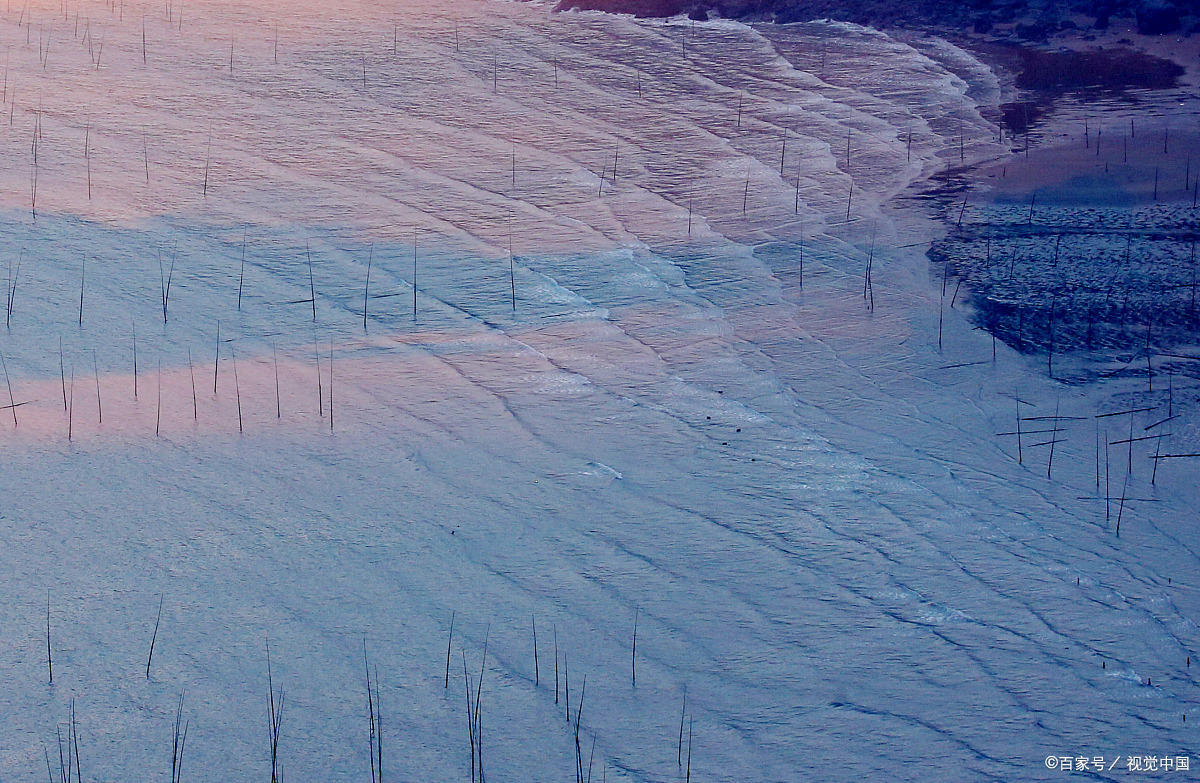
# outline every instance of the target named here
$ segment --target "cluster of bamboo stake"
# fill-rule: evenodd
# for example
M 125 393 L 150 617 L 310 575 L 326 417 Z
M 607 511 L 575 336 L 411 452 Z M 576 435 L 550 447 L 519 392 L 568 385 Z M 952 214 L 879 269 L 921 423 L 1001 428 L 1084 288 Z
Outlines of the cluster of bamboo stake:
M 82 783 L 82 773 L 80 756 L 78 723 L 76 718 L 75 699 L 70 700 L 70 710 L 66 736 L 63 736 L 63 727 L 60 723 L 56 728 L 56 735 L 58 754 L 57 777 L 51 763 L 48 749 L 43 745 L 45 763 L 50 783 L 71 783 L 73 776 L 75 783 Z
M 285 695 L 283 685 L 280 686 L 277 694 L 273 681 L 269 645 L 267 641 L 266 648 L 266 655 L 269 691 L 268 708 L 268 740 L 270 763 L 270 783 L 282 783 L 283 776 L 279 753 L 282 719 L 284 711 Z

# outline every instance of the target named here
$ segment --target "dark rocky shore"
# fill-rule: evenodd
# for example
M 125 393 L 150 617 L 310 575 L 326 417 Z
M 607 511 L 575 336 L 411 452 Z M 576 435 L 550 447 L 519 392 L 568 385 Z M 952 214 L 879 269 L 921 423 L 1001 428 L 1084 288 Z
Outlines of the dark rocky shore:
M 598 10 L 647 17 L 670 17 L 685 14 L 700 21 L 713 16 L 750 21 L 800 22 L 818 19 L 832 19 L 881 27 L 950 27 L 982 33 L 997 32 L 999 28 L 1022 40 L 1039 41 L 1064 32 L 1107 29 L 1113 20 L 1133 19 L 1141 34 L 1200 33 L 1200 8 L 1194 0 L 960 0 L 742 0 L 561 0 L 557 9 Z

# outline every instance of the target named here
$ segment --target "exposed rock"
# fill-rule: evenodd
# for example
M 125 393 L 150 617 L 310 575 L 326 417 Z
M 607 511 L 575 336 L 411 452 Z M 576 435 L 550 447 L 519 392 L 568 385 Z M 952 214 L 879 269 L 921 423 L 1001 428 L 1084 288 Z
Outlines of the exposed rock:
M 1143 0 L 1136 10 L 1137 25 L 1139 33 L 1150 35 L 1156 35 L 1174 32 L 1180 28 L 1180 17 L 1179 10 L 1171 3 L 1166 0 Z
M 1030 23 L 1018 23 L 1015 28 L 1016 35 L 1023 40 L 1037 42 L 1042 42 L 1047 40 L 1053 29 L 1048 23 L 1039 21 Z

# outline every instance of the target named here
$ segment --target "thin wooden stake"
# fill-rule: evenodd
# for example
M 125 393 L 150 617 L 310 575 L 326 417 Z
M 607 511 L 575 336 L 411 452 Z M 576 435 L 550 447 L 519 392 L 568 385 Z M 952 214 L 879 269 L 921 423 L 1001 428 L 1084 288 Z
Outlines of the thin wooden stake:
M 640 607 L 635 606 L 635 616 L 634 620 L 632 644 L 631 665 L 632 686 L 636 688 L 636 663 L 637 641 L 637 632 L 638 620 L 640 612 Z
M 538 654 L 538 649 L 536 625 L 536 618 L 531 616 L 533 639 L 533 649 L 535 664 L 535 688 L 539 686 L 540 682 L 540 674 Z
M 214 366 L 213 392 L 216 396 L 218 389 L 219 350 L 221 341 L 220 336 L 220 322 L 218 318 L 217 323 L 216 341 L 215 343 Z
M 207 198 L 207 191 L 211 160 L 211 145 L 212 137 L 210 132 L 208 138 L 206 158 L 203 183 L 203 196 Z
M 101 425 L 103 421 L 101 393 L 98 372 L 98 364 L 96 351 L 93 349 L 93 355 L 94 375 L 96 387 L 96 391 L 98 411 L 98 420 Z
M 50 590 L 47 591 L 46 614 L 46 649 L 49 680 L 49 684 L 53 686 L 53 671 L 52 654 L 51 631 L 50 596 Z
M 78 325 L 82 327 L 82 322 L 86 273 L 86 255 L 83 255 L 82 259 L 80 292 L 78 318 Z
M 1123 507 L 1124 507 L 1127 495 L 1127 491 L 1130 474 L 1127 472 L 1124 482 L 1119 508 L 1116 529 L 1116 537 L 1119 538 L 1120 534 L 1121 523 L 1123 515 Z
M 145 672 L 147 681 L 149 679 L 152 659 L 161 618 L 164 598 L 166 594 L 160 594 L 160 601 L 148 656 Z
M 686 717 L 687 695 L 687 690 L 685 685 L 683 697 L 683 705 L 681 711 L 681 718 L 679 728 L 677 752 L 677 766 L 682 766 L 682 750 L 683 730 Z
M 239 433 L 244 433 L 242 410 L 240 395 L 240 386 L 238 378 L 238 374 L 235 348 L 231 348 L 231 353 L 233 365 L 233 369 L 235 380 L 235 393 L 238 419 L 239 429 Z
M 189 372 L 191 380 L 191 388 L 193 401 L 194 421 L 198 423 L 198 405 L 196 385 L 194 369 L 190 347 L 188 349 L 188 356 Z M 161 359 L 160 366 L 161 368 Z
M 1056 401 L 1056 407 L 1053 421 L 1054 423 L 1050 439 L 1050 446 L 1047 470 L 1047 478 L 1050 479 L 1051 475 L 1055 445 L 1059 440 L 1058 436 L 1059 420 L 1059 411 L 1060 401 Z
M 688 739 L 688 748 L 686 772 L 685 779 L 685 783 L 690 783 L 690 773 L 692 750 L 692 743 L 694 719 L 689 718 Z
M 454 623 L 456 615 L 456 611 L 452 609 L 452 615 L 447 645 L 445 679 L 444 688 L 448 688 L 448 682 L 450 654 L 453 636 Z M 464 668 L 465 666 L 465 656 L 464 658 Z
M 373 259 L 373 245 L 371 245 L 369 252 L 369 257 L 364 288 L 364 295 L 363 322 L 364 332 L 367 331 L 368 304 L 370 276 Z
M 317 319 L 316 308 L 315 283 L 314 280 L 311 255 L 309 241 L 306 239 L 306 253 L 310 283 L 310 299 L 312 307 L 313 322 L 315 323 Z
M 323 379 L 320 364 L 320 352 L 314 329 L 314 358 L 316 367 L 318 384 L 318 404 L 320 417 L 324 418 L 324 398 Z
M 59 337 L 60 359 L 60 375 L 64 413 L 67 409 L 67 399 L 66 376 L 65 372 L 63 347 L 61 335 Z
M 1017 431 L 1018 445 L 1018 450 L 1019 464 L 1023 464 L 1023 450 L 1021 424 L 1020 409 L 1020 400 L 1016 399 L 1016 406 Z

